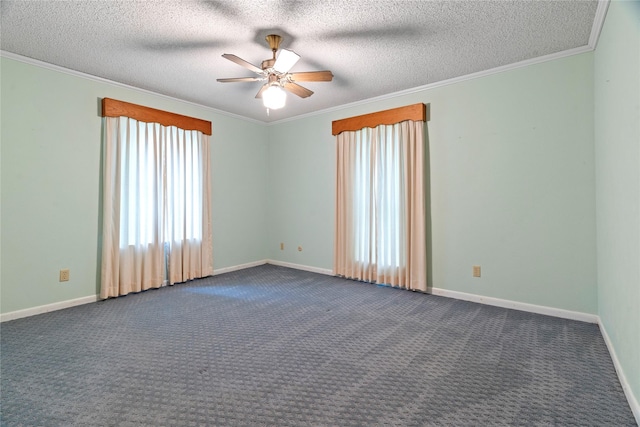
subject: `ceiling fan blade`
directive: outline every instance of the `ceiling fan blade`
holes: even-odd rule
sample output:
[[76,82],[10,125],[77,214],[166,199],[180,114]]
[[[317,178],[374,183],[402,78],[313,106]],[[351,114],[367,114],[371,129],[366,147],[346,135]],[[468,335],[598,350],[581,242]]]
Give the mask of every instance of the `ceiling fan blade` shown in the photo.
[[291,50],[281,49],[274,64],[272,68],[276,71],[281,73],[285,73],[289,71],[297,62],[301,57]]
[[301,97],[304,98],[311,96],[314,92],[310,90],[299,85],[295,83],[285,83],[283,86],[284,88],[292,93]]
[[256,66],[232,54],[223,54],[222,57],[229,60],[250,70],[258,74],[262,74],[263,70]]
[[244,77],[242,78],[227,78],[217,79],[218,82],[249,82],[262,81],[266,79],[263,77]]
[[304,72],[290,73],[291,79],[298,82],[309,81],[332,81],[333,75],[330,71],[327,70],[323,71],[318,71]]
[[262,93],[267,89],[269,85],[268,84],[264,84],[260,89],[256,95],[255,98],[262,98]]

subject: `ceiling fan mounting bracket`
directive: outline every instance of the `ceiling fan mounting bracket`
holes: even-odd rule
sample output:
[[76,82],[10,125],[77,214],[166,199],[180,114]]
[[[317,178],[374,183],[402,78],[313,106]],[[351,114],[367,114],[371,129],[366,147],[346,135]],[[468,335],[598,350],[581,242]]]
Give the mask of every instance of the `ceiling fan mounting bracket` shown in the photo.
[[269,45],[273,53],[273,58],[275,61],[275,55],[277,51],[282,40],[282,37],[278,35],[274,34],[270,34],[265,37],[265,38]]

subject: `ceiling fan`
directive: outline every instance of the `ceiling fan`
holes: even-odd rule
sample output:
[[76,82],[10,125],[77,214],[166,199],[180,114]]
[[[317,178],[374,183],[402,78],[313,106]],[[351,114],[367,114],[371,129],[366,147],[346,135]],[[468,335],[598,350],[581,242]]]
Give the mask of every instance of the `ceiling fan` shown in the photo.
[[225,78],[216,80],[220,82],[245,82],[266,81],[257,93],[256,98],[262,98],[264,105],[268,109],[275,109],[282,108],[287,100],[285,90],[303,98],[311,96],[314,92],[296,83],[299,82],[308,82],[331,81],[333,77],[331,71],[288,72],[301,57],[291,50],[283,49],[277,54],[282,37],[275,34],[266,35],[266,39],[273,53],[273,58],[262,61],[260,68],[232,54],[222,54],[223,57],[259,75],[255,77]]

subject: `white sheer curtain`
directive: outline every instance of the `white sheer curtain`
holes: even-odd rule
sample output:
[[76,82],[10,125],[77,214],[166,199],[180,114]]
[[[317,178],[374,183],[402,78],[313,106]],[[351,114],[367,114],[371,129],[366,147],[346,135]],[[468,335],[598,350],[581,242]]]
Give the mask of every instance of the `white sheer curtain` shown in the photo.
[[334,256],[334,273],[345,277],[403,287],[409,289],[426,291],[426,216],[424,180],[424,123],[420,121],[404,121],[393,125],[380,125],[374,129],[366,128],[356,131],[346,131],[337,135],[337,187],[336,226]]
[[106,117],[104,122],[103,203],[103,242],[101,298],[117,296],[213,274],[211,213],[210,208],[210,168],[209,137],[198,131],[188,131],[171,126],[167,127],[156,123],[147,123],[124,117]]

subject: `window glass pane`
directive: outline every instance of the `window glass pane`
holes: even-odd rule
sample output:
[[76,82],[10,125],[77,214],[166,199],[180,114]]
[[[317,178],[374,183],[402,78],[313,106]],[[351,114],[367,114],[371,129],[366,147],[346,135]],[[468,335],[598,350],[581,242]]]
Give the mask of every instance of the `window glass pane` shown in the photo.
[[[121,214],[120,240],[122,248],[128,245],[147,245],[161,242],[160,230],[164,232],[165,242],[178,241],[188,239],[202,240],[202,163],[200,147],[201,140],[198,131],[186,131],[173,127],[164,127],[157,124],[138,122],[132,119],[121,118],[120,134],[121,188],[122,193],[120,210]],[[164,226],[158,225],[164,216]]]
[[366,128],[355,132],[357,140],[353,147],[356,152],[354,169],[353,192],[354,244],[355,260],[361,262],[375,264],[379,267],[399,267],[404,259],[404,248],[401,241],[403,233],[402,209],[404,201],[402,146],[399,137],[399,125],[381,126],[376,129]]

